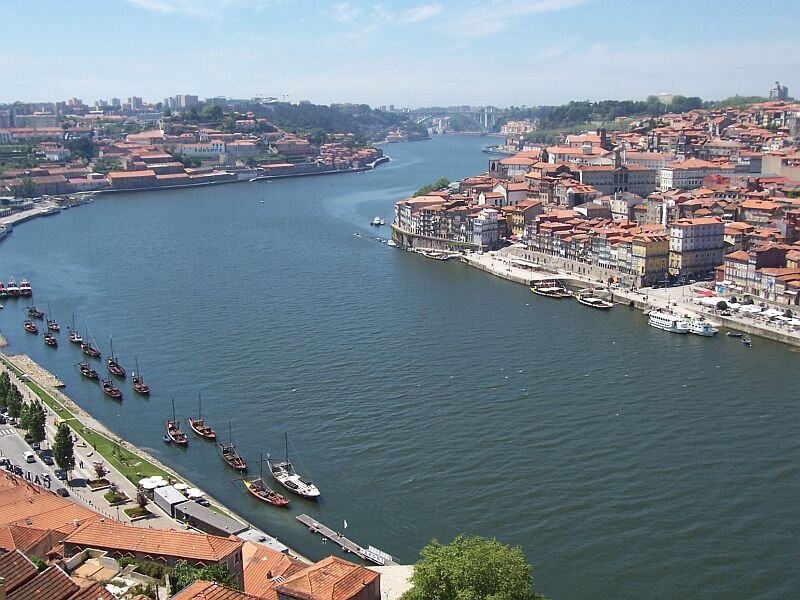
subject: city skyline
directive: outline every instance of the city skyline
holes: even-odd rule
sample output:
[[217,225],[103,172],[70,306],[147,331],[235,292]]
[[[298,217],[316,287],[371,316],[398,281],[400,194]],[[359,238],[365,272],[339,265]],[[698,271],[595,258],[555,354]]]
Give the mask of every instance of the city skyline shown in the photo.
[[[737,34],[746,5],[742,0],[732,1],[722,11],[711,4],[680,0],[667,7],[621,0],[612,6],[595,0],[420,1],[386,4],[290,0],[127,0],[105,3],[94,0],[78,5],[18,5],[6,15],[9,27],[0,62],[6,80],[0,102],[55,101],[77,96],[89,105],[99,98],[139,96],[153,103],[178,93],[246,98],[266,96],[319,103],[350,102],[407,107],[462,104],[499,106],[559,104],[572,100],[637,99],[664,92],[717,100],[734,94],[766,96],[777,79],[794,93],[796,72],[800,72],[800,44],[791,37],[800,19],[789,0],[771,0],[759,14],[747,14],[747,29],[768,32],[770,44]],[[34,22],[38,35],[29,35]]]

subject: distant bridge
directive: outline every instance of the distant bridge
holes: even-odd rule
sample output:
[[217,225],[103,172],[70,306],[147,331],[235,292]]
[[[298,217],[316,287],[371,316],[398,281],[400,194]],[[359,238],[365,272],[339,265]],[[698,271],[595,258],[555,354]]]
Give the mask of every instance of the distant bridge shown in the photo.
[[409,114],[416,124],[422,124],[434,118],[449,118],[455,116],[463,116],[471,119],[482,125],[484,129],[489,130],[496,124],[498,117],[495,107],[449,107],[447,108],[431,108],[412,111]]

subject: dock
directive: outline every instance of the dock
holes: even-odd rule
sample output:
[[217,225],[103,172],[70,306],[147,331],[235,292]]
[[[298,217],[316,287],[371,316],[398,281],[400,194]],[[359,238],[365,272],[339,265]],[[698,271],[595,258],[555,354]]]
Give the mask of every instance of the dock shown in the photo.
[[311,533],[317,533],[324,539],[329,540],[339,546],[345,551],[353,554],[365,560],[381,566],[392,566],[400,564],[393,560],[392,556],[377,549],[371,546],[364,548],[354,542],[341,534],[322,524],[305,514],[301,514],[295,518],[304,525],[308,527]]

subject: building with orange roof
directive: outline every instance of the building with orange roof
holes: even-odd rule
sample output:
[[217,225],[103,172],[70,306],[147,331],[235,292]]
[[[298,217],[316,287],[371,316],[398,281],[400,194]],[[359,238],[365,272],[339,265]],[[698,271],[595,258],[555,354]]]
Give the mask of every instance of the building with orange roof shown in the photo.
[[216,583],[200,580],[192,582],[192,583],[171,597],[171,600],[263,600],[266,596],[259,596],[235,590]]
[[251,542],[245,542],[243,549],[244,573],[244,591],[259,597],[275,597],[274,586],[282,581],[307,567],[306,563],[282,553],[266,548],[262,545]]
[[704,178],[714,175],[718,175],[723,173],[723,169],[717,164],[707,161],[693,158],[693,159],[670,163],[665,167],[660,170],[659,185],[659,190],[664,191],[674,189],[691,190],[700,187],[703,183]]
[[227,538],[183,531],[138,528],[107,520],[91,521],[79,527],[64,540],[64,554],[68,557],[87,549],[105,550],[113,559],[127,556],[146,561],[158,562],[173,568],[179,560],[186,560],[193,566],[216,565],[224,566],[239,584],[243,586],[242,541],[237,538]]
[[151,187],[155,187],[157,184],[156,174],[153,170],[145,169],[144,170],[128,171],[113,171],[108,174],[107,178],[112,189],[141,189]]
[[278,600],[380,600],[380,574],[359,565],[331,556],[287,578],[281,583],[275,586]]

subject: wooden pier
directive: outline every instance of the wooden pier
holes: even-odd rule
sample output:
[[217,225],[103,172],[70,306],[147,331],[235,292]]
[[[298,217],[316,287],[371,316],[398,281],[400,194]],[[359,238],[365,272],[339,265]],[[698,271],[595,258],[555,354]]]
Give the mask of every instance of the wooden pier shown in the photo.
[[353,554],[365,560],[381,566],[388,566],[397,565],[398,563],[394,561],[393,557],[371,546],[367,548],[362,547],[346,537],[326,526],[322,524],[305,514],[301,514],[295,518],[309,528],[310,532],[317,533],[325,539],[329,540],[339,546],[345,551]]

